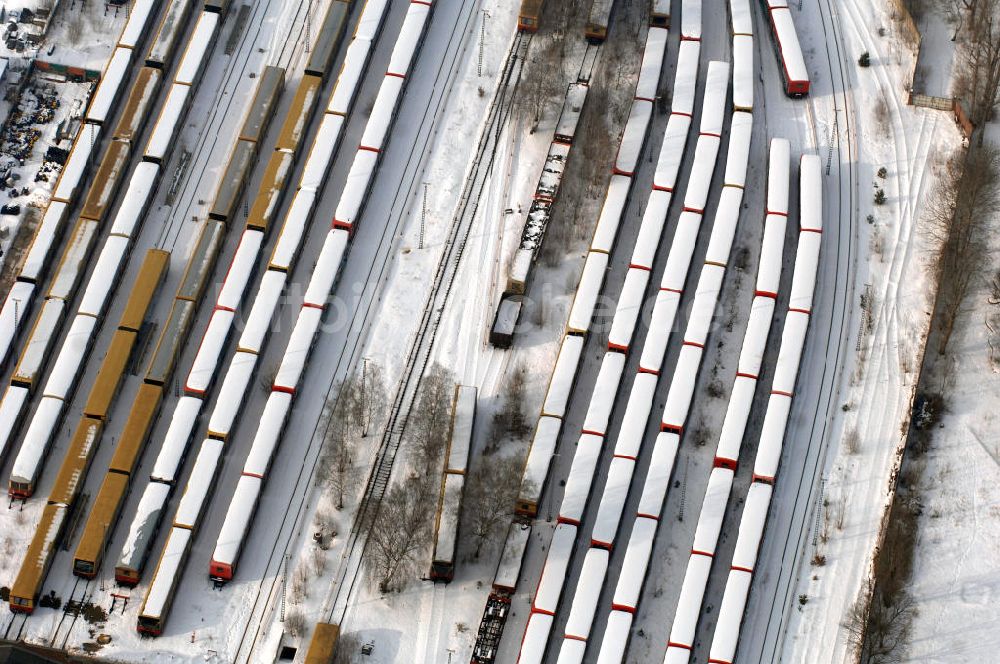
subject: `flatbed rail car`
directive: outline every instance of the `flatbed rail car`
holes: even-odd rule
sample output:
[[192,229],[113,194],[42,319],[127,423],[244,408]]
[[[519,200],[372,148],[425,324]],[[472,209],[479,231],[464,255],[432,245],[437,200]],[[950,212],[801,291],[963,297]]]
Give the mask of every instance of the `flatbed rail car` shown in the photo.
[[[74,555],[73,572],[78,576],[93,578],[99,568],[131,485],[133,477],[158,415],[163,396],[164,380],[172,374],[175,356],[181,347],[166,340],[186,338],[191,321],[190,310],[204,293],[225,233],[225,220],[208,219],[200,232],[175,297],[174,306],[157,343],[144,381],[132,404],[129,415],[102,484],[83,528],[82,535]],[[266,67],[253,101],[242,126],[238,143],[253,146],[255,154],[257,141],[265,134],[273,116],[284,78],[284,70],[276,67]],[[228,218],[238,199],[221,184],[211,210]],[[123,563],[124,571],[115,575],[121,583],[138,582],[138,577],[130,572],[136,564],[131,557]],[[151,538],[143,536],[138,540],[141,545],[151,545]],[[149,528],[140,528],[139,535],[149,535]],[[139,560],[148,550],[140,549]],[[142,503],[148,513],[150,502]],[[151,500],[161,497],[157,493]]]
[[[80,419],[55,481],[42,522],[35,533],[27,556],[22,563],[10,600],[11,610],[30,613],[36,605],[46,573],[61,541],[63,516],[74,509],[119,387],[125,373],[137,333],[135,328],[140,326],[154,299],[158,287],[165,273],[170,253],[155,249],[148,252],[132,291],[109,350],[103,362],[90,393],[84,415]],[[50,520],[48,528],[45,521],[46,513]]]
[[454,574],[459,542],[459,525],[465,489],[466,472],[469,462],[475,418],[477,391],[476,387],[459,385],[455,390],[450,434],[445,458],[435,522],[433,552],[429,576],[434,581],[450,582],[454,578]]
[[614,0],[593,0],[588,16],[587,23],[585,29],[585,37],[590,43],[597,44],[604,42],[606,38],[611,15],[614,5]]
[[519,13],[518,24],[518,31],[536,33],[539,26],[543,4],[543,0],[522,0]]
[[304,661],[305,664],[333,664],[340,632],[339,625],[330,623],[320,622],[315,626]]

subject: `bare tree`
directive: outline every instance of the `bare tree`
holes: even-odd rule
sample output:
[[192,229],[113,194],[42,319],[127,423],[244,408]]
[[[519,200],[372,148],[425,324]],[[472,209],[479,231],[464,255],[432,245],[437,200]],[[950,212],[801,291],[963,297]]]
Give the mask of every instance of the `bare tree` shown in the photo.
[[406,579],[415,574],[420,554],[426,548],[430,530],[429,526],[433,510],[418,481],[410,479],[392,486],[385,496],[369,536],[369,553],[367,560],[369,580],[384,593],[404,588]]
[[416,471],[428,490],[438,486],[442,469],[442,460],[450,433],[455,387],[454,377],[450,370],[436,363],[428,371],[422,380],[417,398],[406,425],[407,436],[414,446]]
[[[951,0],[949,11],[959,22],[959,28],[965,27],[965,38],[957,49],[958,65],[955,77],[955,92],[969,102],[970,120],[974,126],[981,127],[989,120],[994,108],[1000,100],[1000,0]],[[980,131],[980,145],[984,135]]]
[[491,441],[494,446],[507,436],[516,437],[523,436],[531,432],[531,428],[528,417],[526,398],[526,368],[522,365],[518,365],[509,373],[500,397],[500,406],[493,416]]
[[470,525],[470,531],[476,546],[474,555],[478,559],[484,547],[490,548],[503,533],[504,526],[508,524],[513,516],[513,510],[519,487],[524,461],[519,458],[511,456],[491,460],[486,463],[481,463],[478,469],[469,476],[464,503],[464,510]]
[[333,664],[354,664],[357,660],[356,656],[359,652],[361,647],[361,640],[355,631],[350,633],[341,633],[338,638],[337,645],[334,653]]

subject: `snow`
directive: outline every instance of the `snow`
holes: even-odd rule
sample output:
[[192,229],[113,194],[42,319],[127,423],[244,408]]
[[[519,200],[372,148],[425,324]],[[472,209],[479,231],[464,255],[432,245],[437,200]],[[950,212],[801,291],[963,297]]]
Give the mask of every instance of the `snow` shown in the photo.
[[591,541],[593,545],[611,547],[615,539],[633,475],[635,464],[635,460],[619,457],[613,457],[608,472],[606,482],[596,515]]
[[121,93],[122,84],[131,62],[133,51],[128,48],[120,48],[115,49],[104,71],[100,81],[92,97],[86,116],[86,120],[102,126],[108,118],[109,113],[117,106]]
[[120,272],[127,259],[130,242],[129,238],[115,235],[109,235],[94,265],[94,269],[84,291],[78,310],[78,314],[86,314],[96,318],[101,317],[106,307],[108,298],[112,291],[119,282]]
[[236,310],[242,302],[247,285],[250,280],[256,265],[256,261],[263,241],[263,232],[255,230],[248,229],[243,232],[240,242],[234,255],[217,300],[217,306],[228,309]]
[[263,276],[252,306],[244,322],[244,328],[238,343],[238,350],[259,353],[262,349],[265,341],[270,330],[273,314],[281,297],[287,277],[286,273],[278,271],[268,270]]
[[205,438],[202,443],[188,479],[174,518],[174,526],[191,529],[195,528],[200,521],[208,496],[215,483],[218,473],[224,445],[223,441],[210,438]]
[[47,452],[57,424],[62,414],[64,404],[62,400],[54,397],[44,396],[39,402],[26,433],[19,452],[11,469],[10,476],[11,484],[15,483],[33,486],[38,476],[42,460]]
[[601,435],[606,435],[609,420],[616,398],[617,392],[625,365],[626,357],[623,353],[609,351],[604,355],[587,412],[583,427],[583,432]]
[[672,471],[680,441],[680,436],[672,432],[659,432],[655,442],[650,463],[637,509],[638,515],[643,517],[660,518],[665,496],[669,487]]
[[261,491],[262,479],[243,474],[239,479],[232,499],[229,506],[211,558],[212,563],[220,563],[234,566],[251,523],[252,519]]
[[223,439],[227,438],[237,422],[237,416],[251,387],[251,383],[258,358],[256,354],[244,352],[237,352],[231,360],[220,388],[215,406],[208,424],[208,433]]
[[268,396],[261,418],[261,424],[256,430],[250,450],[243,469],[244,474],[265,478],[269,470],[291,407],[292,395],[284,392],[272,391]]
[[155,5],[154,0],[133,0],[129,9],[129,15],[118,41],[118,46],[134,49],[138,47],[147,31],[152,29],[149,19],[151,12]]
[[181,458],[186,455],[186,450],[194,429],[202,403],[201,399],[185,396],[178,400],[163,442],[150,475],[151,479],[171,483],[175,481]]

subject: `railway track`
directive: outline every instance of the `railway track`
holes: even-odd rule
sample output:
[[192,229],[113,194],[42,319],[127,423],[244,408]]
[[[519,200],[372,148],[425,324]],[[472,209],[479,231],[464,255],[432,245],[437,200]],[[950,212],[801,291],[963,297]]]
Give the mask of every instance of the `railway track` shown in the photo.
[[28,615],[21,613],[14,613],[11,616],[4,631],[3,639],[9,641],[17,641],[21,640]]
[[[307,524],[311,494],[309,478],[313,477],[319,458],[318,450],[330,424],[320,420],[313,429],[295,485],[300,488],[290,496],[261,581],[251,603],[251,616],[261,613],[260,620],[249,618],[237,645],[234,660],[250,662],[258,642],[269,621],[264,616],[276,610],[282,587],[282,566],[295,544],[294,540]],[[433,76],[433,89],[443,91],[436,96],[432,93],[424,109],[415,143],[403,168],[404,176],[393,194],[389,219],[394,221],[383,231],[376,255],[381,255],[381,260],[372,262],[365,275],[364,284],[373,284],[372,289],[375,293],[383,287],[390,274],[390,249],[401,230],[404,209],[413,199],[420,185],[418,175],[426,166],[426,150],[437,131],[445,106],[446,92],[452,89],[458,76],[460,61],[457,55],[441,59]],[[328,403],[338,398],[336,376],[346,375],[359,361],[365,339],[380,301],[373,295],[365,307],[360,305],[353,318],[360,326],[356,333],[352,324],[350,339],[337,360],[326,395]],[[459,12],[444,48],[448,54],[461,48],[477,14],[471,4]]]
[[[846,66],[837,11],[830,0],[822,0],[819,5],[826,50],[828,71],[833,88],[835,125],[831,143],[836,145],[838,153],[848,158],[836,161],[838,186],[835,215],[827,215],[830,220],[844,220],[846,224],[828,224],[839,233],[834,256],[827,255],[824,260],[834,260],[845,281],[832,298],[828,325],[822,338],[826,340],[828,361],[823,364],[820,393],[823,397],[816,401],[812,412],[808,447],[811,452],[800,472],[794,511],[785,532],[771,533],[772,539],[779,536],[782,553],[782,569],[790,570],[779,577],[772,590],[764,599],[772,608],[764,624],[765,630],[757,653],[739,652],[741,656],[760,663],[779,661],[791,614],[797,604],[794,597],[798,579],[804,568],[811,523],[815,523],[821,504],[821,472],[832,435],[829,413],[833,410],[837,389],[844,366],[851,326],[850,306],[854,299],[857,255],[859,206],[857,171],[854,165],[857,159],[850,77]],[[815,96],[809,99],[809,117],[815,119]],[[813,340],[819,338],[813,330]],[[786,476],[785,486],[791,477]],[[787,560],[790,549],[793,555]]]
[[500,87],[491,105],[473,162],[445,243],[445,250],[435,272],[433,284],[404,367],[402,378],[397,388],[372,472],[369,476],[361,506],[349,539],[346,557],[347,565],[343,566],[335,583],[337,589],[330,621],[342,623],[350,604],[359,577],[370,530],[374,526],[382,500],[389,485],[394,464],[410,412],[426,369],[446,305],[457,275],[483,190],[487,185],[497,151],[501,148],[500,139],[512,109],[530,37],[518,32],[502,70]]
[[[74,626],[88,597],[87,592],[90,586],[90,581],[75,576],[73,587],[66,602],[62,605],[62,613],[58,620],[48,643],[49,647],[65,650]],[[77,591],[81,585],[83,586],[77,599]],[[67,618],[71,616],[67,625]]]

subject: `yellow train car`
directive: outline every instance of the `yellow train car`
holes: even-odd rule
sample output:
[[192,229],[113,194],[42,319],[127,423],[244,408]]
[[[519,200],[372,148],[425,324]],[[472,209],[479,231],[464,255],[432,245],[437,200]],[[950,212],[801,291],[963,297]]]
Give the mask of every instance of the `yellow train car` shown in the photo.
[[130,475],[133,473],[143,452],[159,413],[163,392],[163,387],[144,383],[140,387],[109,465],[109,471]]
[[93,502],[93,506],[74,554],[73,573],[78,576],[86,578],[94,578],[103,558],[111,534],[118,520],[128,492],[130,479],[128,475],[114,472],[108,472]]
[[103,428],[103,422],[99,419],[87,417],[81,417],[59,470],[54,486],[50,494],[48,502],[64,505],[70,507],[74,504],[93,457],[93,453],[100,439]]
[[270,158],[261,180],[257,195],[249,212],[246,224],[247,228],[258,230],[266,233],[273,221],[280,204],[294,161],[294,154],[281,151],[275,151]]
[[296,152],[301,143],[317,105],[317,98],[321,91],[322,80],[320,76],[305,74],[302,78],[280,131],[275,149],[281,151]]
[[63,505],[49,503],[43,510],[41,519],[26,552],[17,576],[10,592],[9,607],[12,612],[31,614],[37,605],[42,584],[66,525],[68,508]]
[[520,8],[518,24],[518,30],[522,32],[537,32],[539,24],[543,0],[522,0]]
[[304,660],[305,664],[333,664],[337,643],[339,639],[340,628],[337,624],[318,622],[315,628]]
[[131,143],[138,139],[151,113],[152,106],[156,99],[162,76],[162,71],[151,67],[142,67],[132,88],[116,127],[114,135],[114,139]]
[[146,254],[138,276],[134,284],[125,308],[119,322],[119,329],[131,330],[136,332],[140,331],[143,322],[161,284],[168,270],[170,258],[170,252],[158,249],[150,249]]
[[84,410],[84,416],[105,421],[119,390],[137,338],[137,332],[119,329],[115,333],[106,355],[88,397]]
[[129,143],[122,141],[112,140],[100,164],[80,215],[85,218],[102,221],[109,208],[113,203],[116,192],[127,174],[131,149]]

